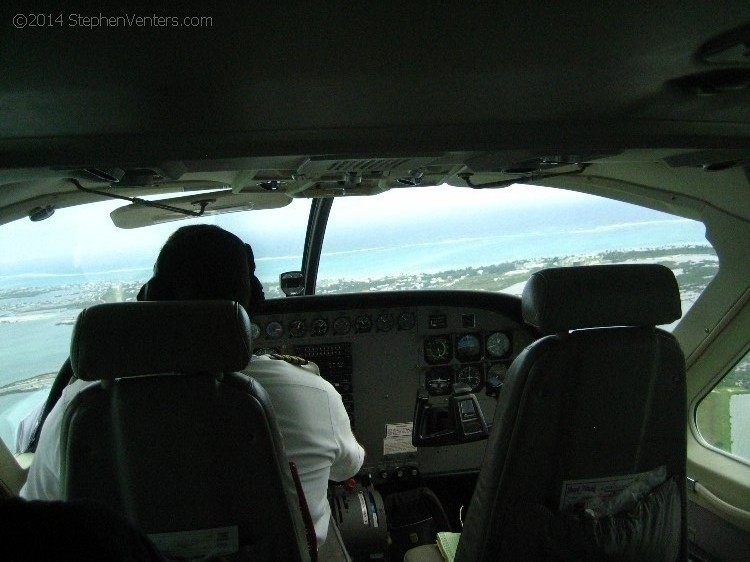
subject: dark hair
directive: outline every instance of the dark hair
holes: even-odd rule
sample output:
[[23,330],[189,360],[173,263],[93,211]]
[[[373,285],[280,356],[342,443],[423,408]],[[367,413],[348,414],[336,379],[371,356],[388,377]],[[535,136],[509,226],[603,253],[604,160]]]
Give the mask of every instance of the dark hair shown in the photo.
[[255,265],[251,249],[237,236],[215,225],[198,224],[179,228],[168,238],[161,250],[154,266],[154,276],[141,290],[138,300],[233,300],[243,305],[249,312],[257,307],[263,300],[262,286],[254,275]]

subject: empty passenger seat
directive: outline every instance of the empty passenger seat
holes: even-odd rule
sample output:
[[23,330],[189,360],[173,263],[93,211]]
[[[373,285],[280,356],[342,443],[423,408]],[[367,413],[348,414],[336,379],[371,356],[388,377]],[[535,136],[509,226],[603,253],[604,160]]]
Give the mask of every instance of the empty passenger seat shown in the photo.
[[[686,559],[685,479],[686,447],[686,400],[684,356],[674,336],[656,327],[680,318],[680,294],[672,271],[659,265],[608,265],[549,269],[533,274],[521,296],[524,320],[547,335],[530,345],[514,360],[501,390],[483,463],[460,538],[455,562],[487,562],[497,560],[629,560],[670,561]],[[406,559],[410,561],[427,559],[410,551]]]

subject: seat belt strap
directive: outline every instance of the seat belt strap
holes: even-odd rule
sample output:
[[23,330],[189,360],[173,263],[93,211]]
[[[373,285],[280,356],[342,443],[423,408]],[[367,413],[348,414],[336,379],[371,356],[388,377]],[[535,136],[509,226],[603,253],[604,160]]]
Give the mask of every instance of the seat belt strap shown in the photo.
[[317,540],[314,525],[302,486],[297,468],[295,462],[289,462],[290,470],[293,478],[299,501],[299,507],[305,527],[308,546],[310,557],[312,562],[317,562],[318,557],[317,544]]

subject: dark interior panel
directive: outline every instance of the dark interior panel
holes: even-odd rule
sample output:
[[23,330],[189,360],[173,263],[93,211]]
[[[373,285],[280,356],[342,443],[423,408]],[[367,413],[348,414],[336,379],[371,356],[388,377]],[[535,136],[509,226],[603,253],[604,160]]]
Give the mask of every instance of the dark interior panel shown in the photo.
[[701,562],[736,562],[747,560],[748,552],[750,552],[750,536],[745,532],[719,517],[707,509],[692,501],[688,501],[688,529],[690,556],[690,560]]

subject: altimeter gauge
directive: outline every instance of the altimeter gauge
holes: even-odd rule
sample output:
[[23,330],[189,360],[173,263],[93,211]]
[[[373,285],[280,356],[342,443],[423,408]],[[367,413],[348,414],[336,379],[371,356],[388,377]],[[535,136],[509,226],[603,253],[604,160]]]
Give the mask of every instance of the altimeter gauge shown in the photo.
[[507,356],[511,350],[511,341],[509,335],[504,332],[494,332],[487,337],[486,346],[488,355],[494,358],[499,358]]

